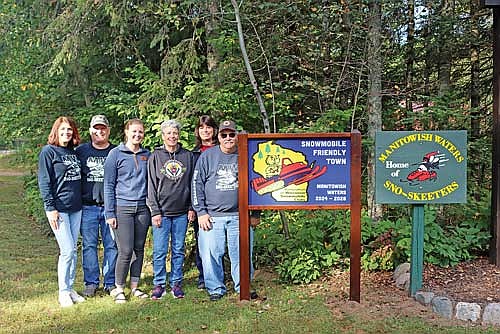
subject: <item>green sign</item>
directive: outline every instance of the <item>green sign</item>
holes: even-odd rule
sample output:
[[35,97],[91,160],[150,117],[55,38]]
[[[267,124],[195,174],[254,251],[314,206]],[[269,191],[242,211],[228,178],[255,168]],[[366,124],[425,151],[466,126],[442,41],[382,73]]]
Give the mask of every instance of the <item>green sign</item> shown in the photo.
[[444,203],[466,203],[467,175],[467,131],[381,131],[376,134],[375,166],[376,184],[376,191],[375,195],[377,203],[408,204]]

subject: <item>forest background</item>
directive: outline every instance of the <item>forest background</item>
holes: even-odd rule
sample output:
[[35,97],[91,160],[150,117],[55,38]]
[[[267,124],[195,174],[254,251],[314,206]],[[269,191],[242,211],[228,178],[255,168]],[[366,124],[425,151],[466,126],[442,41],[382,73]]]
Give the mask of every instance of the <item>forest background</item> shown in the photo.
[[[25,179],[25,198],[28,212],[47,228],[36,184],[35,168],[40,147],[44,145],[52,122],[60,115],[71,115],[77,122],[85,139],[91,115],[105,113],[112,123],[112,142],[120,142],[124,121],[136,117],[142,119],[146,127],[145,146],[152,149],[161,142],[159,127],[163,120],[175,118],[185,124],[180,137],[184,147],[191,148],[194,142],[193,129],[198,115],[209,114],[218,120],[232,118],[243,129],[251,133],[342,132],[359,129],[363,136],[363,183],[362,266],[369,270],[387,270],[409,259],[411,242],[410,206],[378,206],[374,201],[374,137],[377,130],[468,130],[468,203],[463,205],[425,206],[425,262],[447,267],[487,253],[490,239],[491,143],[492,119],[492,12],[480,6],[479,0],[364,0],[283,0],[267,1],[245,0],[129,1],[107,0],[0,0],[0,60],[2,71],[0,86],[0,147],[19,149],[19,159],[31,166],[33,172]],[[263,220],[256,232],[256,265],[274,267],[285,282],[310,282],[335,267],[347,267],[349,257],[349,211],[319,211],[264,212]]]

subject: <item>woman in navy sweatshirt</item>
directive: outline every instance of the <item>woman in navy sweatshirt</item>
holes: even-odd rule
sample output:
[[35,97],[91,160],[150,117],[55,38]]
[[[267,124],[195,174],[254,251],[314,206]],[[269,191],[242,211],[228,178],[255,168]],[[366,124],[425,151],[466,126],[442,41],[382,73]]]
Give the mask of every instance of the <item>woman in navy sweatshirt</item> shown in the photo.
[[148,230],[151,223],[150,211],[146,205],[147,189],[147,163],[150,153],[147,149],[142,148],[141,144],[144,138],[144,129],[143,122],[138,119],[131,119],[125,125],[125,142],[111,150],[106,160],[104,168],[104,200],[106,221],[114,231],[118,249],[118,255],[115,268],[115,281],[116,289],[110,292],[116,303],[122,303],[126,302],[124,291],[127,275],[130,270],[130,287],[132,291],[132,296],[139,298],[145,298],[149,296],[137,288],[141,274],[144,256],[144,247]]
[[69,117],[59,117],[55,121],[49,134],[47,144],[42,149],[39,156],[38,177],[38,182],[46,213],[50,226],[56,238],[60,251],[58,262],[58,272],[59,302],[62,307],[69,307],[75,304],[86,300],[74,291],[73,286],[75,278],[77,259],[77,244],[80,228],[82,211],[81,190],[81,165],[73,149],[80,143],[80,138],[75,121]]

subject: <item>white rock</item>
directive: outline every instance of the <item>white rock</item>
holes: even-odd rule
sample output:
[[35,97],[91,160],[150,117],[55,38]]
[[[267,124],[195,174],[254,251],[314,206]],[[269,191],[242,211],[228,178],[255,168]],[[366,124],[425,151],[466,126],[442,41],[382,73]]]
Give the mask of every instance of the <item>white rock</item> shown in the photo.
[[465,321],[470,321],[475,322],[480,318],[481,308],[477,303],[458,302],[456,306],[456,315],[455,315],[457,319]]

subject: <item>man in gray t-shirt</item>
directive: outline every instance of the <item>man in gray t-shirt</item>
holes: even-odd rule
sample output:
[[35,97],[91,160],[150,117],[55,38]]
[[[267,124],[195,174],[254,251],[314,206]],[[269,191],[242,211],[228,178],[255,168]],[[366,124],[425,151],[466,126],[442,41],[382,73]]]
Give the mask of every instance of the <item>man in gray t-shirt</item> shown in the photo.
[[[236,292],[240,290],[239,245],[238,187],[238,167],[237,134],[235,122],[227,119],[220,124],[218,134],[219,145],[202,153],[197,162],[192,181],[192,205],[198,216],[199,230],[199,250],[203,265],[205,285],[212,301],[220,300],[226,292],[224,281],[223,258],[227,242],[229,256],[231,264],[231,274]],[[252,245],[253,229],[250,229],[250,241]],[[251,272],[253,272],[253,267],[251,263]]]

